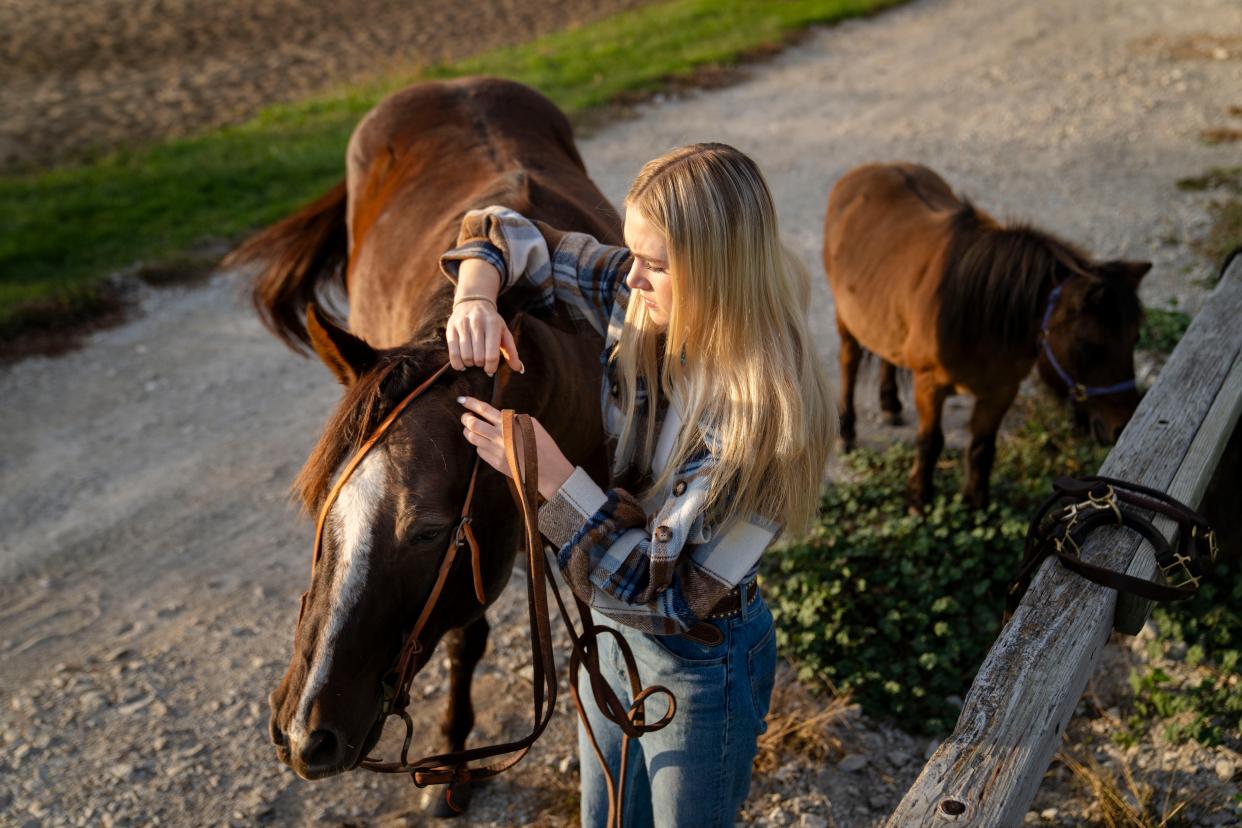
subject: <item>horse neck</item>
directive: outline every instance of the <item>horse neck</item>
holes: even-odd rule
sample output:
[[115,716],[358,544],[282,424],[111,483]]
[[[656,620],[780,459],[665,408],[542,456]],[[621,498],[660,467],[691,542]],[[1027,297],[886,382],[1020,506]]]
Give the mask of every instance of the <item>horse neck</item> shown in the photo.
[[520,355],[527,368],[526,374],[511,374],[501,395],[503,405],[532,414],[556,441],[570,459],[580,463],[589,458],[594,450],[603,446],[604,438],[600,416],[599,361],[593,356],[601,347],[597,337],[573,335],[554,329],[546,323],[524,319],[517,334]]

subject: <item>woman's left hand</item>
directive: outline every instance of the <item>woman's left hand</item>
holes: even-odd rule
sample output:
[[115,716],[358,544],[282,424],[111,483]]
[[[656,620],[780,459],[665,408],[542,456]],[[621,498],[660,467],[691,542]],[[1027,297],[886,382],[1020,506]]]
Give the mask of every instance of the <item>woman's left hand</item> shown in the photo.
[[[492,467],[508,476],[509,472],[501,426],[501,412],[487,403],[472,397],[459,397],[457,401],[469,410],[461,418],[466,439],[477,448],[480,457]],[[551,437],[537,420],[531,417],[536,439],[536,450],[538,470],[538,491],[545,500],[550,499],[573,473],[574,467],[567,459]]]

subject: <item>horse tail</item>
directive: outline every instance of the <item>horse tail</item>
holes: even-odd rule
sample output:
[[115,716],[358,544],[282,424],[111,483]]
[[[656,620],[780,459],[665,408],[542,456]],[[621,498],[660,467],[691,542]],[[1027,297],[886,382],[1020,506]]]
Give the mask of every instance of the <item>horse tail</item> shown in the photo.
[[347,191],[343,180],[329,191],[297,212],[251,236],[224,258],[223,264],[228,267],[259,264],[261,268],[255,276],[251,290],[252,303],[265,327],[297,353],[307,353],[310,343],[305,324],[306,306],[316,303],[318,288],[337,280],[343,285],[348,254],[346,215]]

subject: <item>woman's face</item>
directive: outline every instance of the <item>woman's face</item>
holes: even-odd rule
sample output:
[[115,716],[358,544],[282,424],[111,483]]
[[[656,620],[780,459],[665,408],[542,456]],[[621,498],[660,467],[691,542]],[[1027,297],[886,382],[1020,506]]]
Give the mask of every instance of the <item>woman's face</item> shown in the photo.
[[673,303],[672,276],[665,237],[655,228],[634,208],[626,211],[624,227],[624,240],[634,257],[633,265],[626,278],[626,284],[631,289],[634,299],[645,302],[650,320],[658,327],[665,327],[670,320]]

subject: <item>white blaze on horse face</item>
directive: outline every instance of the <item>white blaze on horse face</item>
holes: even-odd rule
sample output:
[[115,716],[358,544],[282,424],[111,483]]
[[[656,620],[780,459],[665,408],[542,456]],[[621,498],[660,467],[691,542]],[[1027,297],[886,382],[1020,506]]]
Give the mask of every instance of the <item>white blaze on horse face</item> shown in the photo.
[[321,691],[327,679],[334,649],[347,618],[353,612],[366,580],[371,555],[372,525],[387,482],[387,468],[382,450],[376,449],[360,464],[341,491],[330,512],[328,526],[336,542],[337,555],[333,566],[328,620],[322,626],[297,709],[288,729],[291,745],[296,746],[308,737],[307,727],[311,704]]

